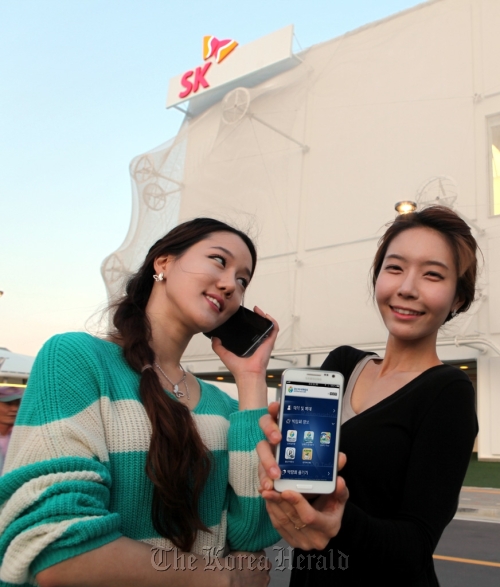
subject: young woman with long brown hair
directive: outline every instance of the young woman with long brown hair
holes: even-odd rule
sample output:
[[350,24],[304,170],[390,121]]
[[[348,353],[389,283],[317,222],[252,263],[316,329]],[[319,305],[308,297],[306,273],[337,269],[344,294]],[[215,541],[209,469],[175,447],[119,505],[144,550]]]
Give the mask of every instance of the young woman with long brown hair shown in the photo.
[[0,486],[0,583],[14,585],[70,586],[239,585],[265,586],[268,582],[268,564],[245,556],[277,541],[258,491],[256,443],[262,438],[257,422],[267,406],[266,368],[278,327],[250,358],[237,358],[214,339],[213,348],[233,374],[238,387],[239,404],[214,386],[197,379],[180,366],[183,353],[193,334],[210,331],[228,319],[238,308],[256,267],[256,251],[247,235],[217,220],[201,218],[179,225],[152,246],[141,268],[128,282],[125,295],[114,307],[113,330],[106,340],[83,333],[69,333],[50,338],[37,357],[17,421]]
[[[343,409],[340,448],[347,458],[335,493],[309,502],[299,494],[289,491],[279,494],[272,489],[272,480],[279,476],[279,469],[267,443],[260,443],[258,449],[267,474],[262,475],[263,494],[275,527],[296,548],[291,587],[310,585],[361,586],[372,584],[402,587],[438,586],[432,555],[445,526],[453,519],[478,428],[474,405],[474,391],[468,377],[457,368],[442,363],[437,354],[436,343],[439,329],[458,314],[467,311],[474,299],[477,268],[477,244],[465,222],[449,208],[437,206],[397,217],[381,239],[372,266],[374,295],[388,334],[384,357],[345,346],[332,350],[321,368],[343,372],[346,384]],[[269,440],[275,444],[281,438],[272,416],[263,416],[262,424]],[[276,404],[270,411],[276,415]]]

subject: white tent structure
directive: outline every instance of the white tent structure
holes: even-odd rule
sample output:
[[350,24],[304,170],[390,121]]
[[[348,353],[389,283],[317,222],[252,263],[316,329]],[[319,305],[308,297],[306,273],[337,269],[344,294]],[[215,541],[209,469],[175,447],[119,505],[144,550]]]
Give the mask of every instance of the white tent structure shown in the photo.
[[34,357],[14,353],[3,347],[0,347],[0,384],[13,384],[23,386],[27,383],[32,366],[34,362]]
[[[500,193],[500,0],[434,0],[283,59],[274,71],[263,65],[261,78],[246,74],[210,93],[210,87],[190,100],[183,126],[173,140],[131,161],[134,205],[131,226],[124,244],[104,261],[102,270],[110,295],[120,293],[125,275],[134,270],[151,244],[180,221],[197,216],[215,216],[248,230],[258,244],[259,264],[246,299],[247,307],[257,303],[278,320],[281,329],[271,367],[320,365],[329,350],[343,343],[383,353],[386,334],[371,300],[368,274],[377,243],[386,223],[394,218],[394,203],[402,199],[415,200],[420,207],[439,202],[455,209],[473,228],[484,255],[480,293],[472,309],[443,329],[438,341],[441,359],[477,368],[478,413],[480,422],[479,459],[500,460]],[[208,340],[200,335],[189,345],[184,364],[195,373],[219,373],[225,368],[215,359]]]

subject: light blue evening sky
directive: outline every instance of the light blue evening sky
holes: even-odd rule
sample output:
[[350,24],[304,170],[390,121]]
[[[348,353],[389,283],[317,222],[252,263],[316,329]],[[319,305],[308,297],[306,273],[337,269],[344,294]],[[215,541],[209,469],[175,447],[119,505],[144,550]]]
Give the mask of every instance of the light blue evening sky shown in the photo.
[[299,43],[303,49],[420,3],[414,0],[197,0],[0,0],[0,188],[2,228],[0,234],[0,289],[5,292],[0,301],[0,344],[15,352],[34,355],[46,339],[54,333],[85,328],[86,320],[107,300],[99,269],[103,259],[120,245],[127,233],[131,209],[131,194],[128,167],[131,158],[162,143],[177,134],[183,115],[164,107],[169,79],[199,63],[203,34],[234,38],[242,45],[292,23]]

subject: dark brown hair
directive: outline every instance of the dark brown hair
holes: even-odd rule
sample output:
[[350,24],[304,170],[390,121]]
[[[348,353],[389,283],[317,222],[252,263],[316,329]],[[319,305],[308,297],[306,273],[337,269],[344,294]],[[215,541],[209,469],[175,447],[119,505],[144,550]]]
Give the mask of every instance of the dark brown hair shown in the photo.
[[180,256],[192,246],[216,232],[230,232],[240,237],[248,247],[252,258],[252,276],[256,266],[256,250],[250,238],[244,233],[218,220],[207,218],[197,218],[177,226],[151,247],[141,268],[127,283],[125,296],[115,306],[113,321],[115,330],[112,335],[122,346],[124,356],[131,368],[141,375],[140,384],[140,394],[152,426],[152,435],[146,463],[146,473],[154,485],[151,516],[154,528],[162,536],[171,540],[176,546],[184,551],[190,551],[199,530],[208,531],[198,512],[198,502],[210,470],[210,458],[187,407],[166,394],[154,370],[149,368],[142,371],[143,367],[155,363],[155,354],[150,345],[151,335],[151,325],[146,314],[146,307],[152,290],[155,258],[165,255]]
[[[419,211],[406,214],[400,214],[388,228],[378,243],[378,248],[372,266],[372,284],[374,288],[390,243],[394,238],[405,230],[424,227],[432,229],[443,235],[449,244],[453,253],[457,275],[456,295],[463,300],[462,305],[457,309],[457,313],[466,312],[474,300],[477,269],[477,259],[476,255],[478,248],[476,241],[471,233],[470,227],[452,210],[443,206],[431,206]],[[450,312],[445,321],[446,322],[453,317]]]

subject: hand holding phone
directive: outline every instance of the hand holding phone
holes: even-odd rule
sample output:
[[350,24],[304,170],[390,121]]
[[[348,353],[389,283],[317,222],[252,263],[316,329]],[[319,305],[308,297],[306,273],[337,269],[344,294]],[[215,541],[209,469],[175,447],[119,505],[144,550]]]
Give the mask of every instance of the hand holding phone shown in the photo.
[[[217,338],[212,340],[212,348],[226,367],[234,377],[238,392],[239,410],[246,410],[262,408],[268,406],[268,391],[266,379],[266,370],[279,329],[278,324],[267,314],[256,307],[254,312],[244,309],[245,316],[252,316],[253,321],[256,316],[265,327],[257,333],[250,328],[243,329],[247,334],[243,339],[243,346],[234,333],[239,330],[231,328],[229,332],[229,339],[218,329],[205,334]],[[248,325],[248,321],[243,319],[243,324]],[[237,344],[231,345],[231,338]],[[223,335],[223,341],[218,337]]]
[[[337,477],[335,492],[315,497],[311,494],[302,494],[289,490],[279,493],[273,489],[273,484],[280,474],[272,449],[272,445],[277,445],[282,437],[277,425],[280,407],[279,402],[272,402],[269,406],[269,413],[261,417],[259,424],[267,439],[258,443],[257,450],[260,459],[259,474],[261,486],[260,491],[262,496],[266,501],[266,508],[274,527],[291,546],[307,550],[324,548],[332,537],[336,536],[341,526],[345,505],[349,497],[349,493],[344,480],[341,476]],[[346,462],[346,456],[339,452],[338,471],[342,469]]]
[[274,326],[272,322],[266,318],[242,306],[240,306],[235,314],[234,314],[224,323],[210,332],[204,333],[209,338],[216,337],[220,339],[223,346],[228,350],[240,357],[249,357],[270,333]]
[[281,477],[275,480],[274,487],[279,492],[289,489],[302,493],[322,494],[331,493],[335,490],[337,474],[341,410],[344,380],[342,374],[337,372],[308,369],[287,369],[282,374],[281,401],[278,424],[282,437],[277,449],[276,459],[281,471]]

